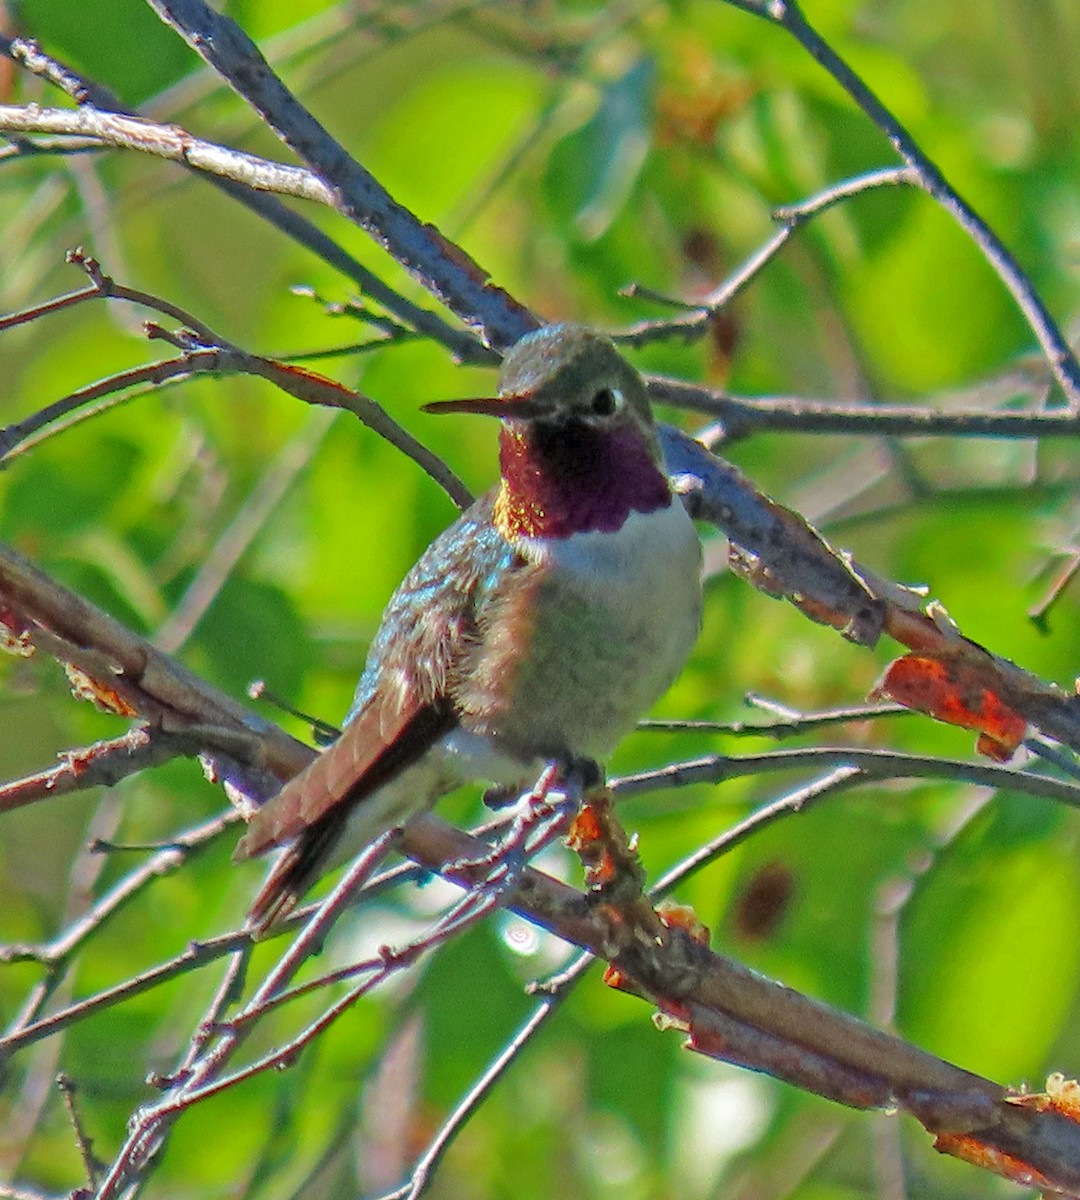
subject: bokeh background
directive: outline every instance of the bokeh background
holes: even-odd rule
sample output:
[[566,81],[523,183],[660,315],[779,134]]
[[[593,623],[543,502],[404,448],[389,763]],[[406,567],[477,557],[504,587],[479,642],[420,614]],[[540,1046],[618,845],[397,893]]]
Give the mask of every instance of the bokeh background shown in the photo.
[[[894,163],[890,146],[794,40],[718,0],[592,4],[251,0],[225,3],[304,102],[398,199],[462,244],[504,287],[541,314],[614,329],[670,310],[619,292],[631,283],[693,300],[769,238],[771,211],[851,174]],[[411,463],[349,417],[312,411],[260,381],[204,379],[140,396],[31,449],[0,472],[0,538],[143,634],[174,637],[203,566],[240,550],[178,651],[184,663],[239,698],[253,679],[332,722],[341,719],[385,600],[422,548],[455,515],[451,503]],[[1078,816],[1043,800],[924,781],[861,789],[763,832],[680,888],[725,953],[1001,1082],[1041,1084],[1049,1069],[1080,1075]],[[588,978],[456,1141],[431,1190],[437,1197],[998,1196],[1018,1189],[933,1154],[922,1131],[886,1115],[854,1114],[773,1081],[685,1054],[675,1033],[657,1033],[643,1004]],[[1036,404],[1046,398],[1045,368],[1011,299],[962,231],[921,192],[868,194],[812,222],[697,343],[661,342],[634,356],[641,366],[749,394],[974,406]],[[288,1072],[259,1078],[185,1114],[146,1196],[365,1196],[390,1185],[532,1006],[522,985],[565,962],[565,948],[504,917],[459,939],[346,1017]],[[912,441],[762,432],[727,451],[755,481],[887,578],[927,584],[971,638],[1070,688],[1080,662],[1079,589],[1067,590],[1043,629],[1029,619],[1078,533],[1077,458],[1071,442]],[[807,0],[807,13],[1012,249],[1066,329],[1076,315],[1080,226],[1080,10],[1069,1]],[[290,356],[371,341],[371,327],[322,306],[356,296],[350,283],[200,180],[154,159],[113,153],[0,162],[0,311],[9,312],[83,284],[63,252],[82,244],[119,280],[169,298],[251,351]],[[141,995],[12,1060],[0,1096],[0,1179],[59,1195],[83,1181],[75,1141],[51,1077],[70,1075],[98,1154],[111,1158],[151,1071],[170,1068],[207,1005],[219,973],[212,968]],[[799,711],[861,702],[895,649],[855,647],[728,574],[722,540],[706,529],[706,625],[692,661],[656,716],[768,720],[743,702],[749,691]],[[223,799],[193,763],[177,762],[114,789],[37,804],[0,821],[0,943],[47,941],[80,910],[90,831],[135,843],[165,839],[217,811]],[[273,158],[287,152],[139,0],[28,0],[3,6],[8,32],[25,32],[150,116]],[[230,866],[231,834],[121,910],[81,953],[60,996],[86,996],[239,922],[261,872]],[[99,302],[5,332],[0,339],[0,422],[16,421],[75,388],[155,356],[131,307]],[[494,475],[494,430],[469,418],[434,420],[418,412],[423,401],[490,390],[491,372],[455,366],[437,345],[410,342],[313,361],[373,397],[480,490]],[[0,777],[25,774],[124,725],[73,699],[55,663],[0,660]],[[652,876],[798,778],[766,776],[642,797],[622,810]],[[326,961],[408,933],[446,897],[434,886],[393,895],[340,931]],[[972,735],[913,716],[813,737],[969,758]],[[642,731],[619,750],[614,774],[712,751],[770,748],[770,740]],[[304,212],[386,280],[424,300],[394,264],[331,212]],[[0,965],[0,1020],[13,1020],[42,967]],[[60,103],[45,85],[5,65],[0,78],[5,103]],[[319,1009],[314,998],[265,1023],[254,1049],[265,1049]],[[92,886],[97,895],[141,860],[136,851],[108,856]],[[449,799],[439,811],[465,822],[479,813],[473,794]],[[576,880],[574,865],[555,854],[549,866]],[[665,412],[689,430],[701,419]]]

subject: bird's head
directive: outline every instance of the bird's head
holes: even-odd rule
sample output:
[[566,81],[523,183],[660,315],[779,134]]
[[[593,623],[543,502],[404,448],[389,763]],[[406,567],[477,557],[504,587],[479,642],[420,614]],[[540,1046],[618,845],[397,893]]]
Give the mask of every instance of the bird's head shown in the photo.
[[503,363],[496,397],[442,401],[424,406],[428,411],[490,414],[503,420],[500,448],[501,487],[496,508],[496,522],[506,537],[567,537],[580,532],[619,530],[631,512],[647,512],[666,506],[672,499],[643,379],[604,336],[575,325],[551,325],[525,336],[509,351]]
[[571,436],[581,428],[600,434],[638,432],[656,458],[660,457],[651,409],[642,377],[618,352],[610,340],[584,327],[568,324],[548,325],[524,337],[507,352],[499,377],[498,394],[494,397],[439,401],[424,406],[426,411],[441,413],[478,413],[496,416],[509,423],[530,422],[556,430],[563,429]]

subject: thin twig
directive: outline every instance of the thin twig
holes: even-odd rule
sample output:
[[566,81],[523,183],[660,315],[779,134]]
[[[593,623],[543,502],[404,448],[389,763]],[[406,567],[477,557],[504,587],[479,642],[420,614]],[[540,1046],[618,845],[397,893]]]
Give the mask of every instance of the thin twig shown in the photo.
[[169,981],[234,952],[251,941],[245,932],[234,931],[201,941],[193,941],[179,954],[110,988],[105,989],[0,1037],[0,1061],[29,1045],[51,1036],[95,1014],[147,992]]
[[187,1050],[171,1081],[157,1081],[163,1086],[175,1086],[175,1081],[188,1079],[198,1066],[218,1031],[227,1009],[238,1001],[241,995],[252,950],[252,944],[249,939],[232,953],[210,1005],[191,1036]]
[[69,958],[114,915],[128,904],[155,880],[175,871],[193,858],[239,820],[238,814],[228,810],[175,836],[166,848],[155,854],[139,867],[120,880],[93,904],[78,920],[67,926],[63,935],[48,943],[39,945],[15,944],[0,946],[0,963],[33,961],[54,968]]
[[1080,551],[1073,551],[1064,564],[1058,571],[1044,597],[1028,610],[1028,617],[1039,629],[1045,632],[1048,627],[1048,619],[1051,611],[1061,597],[1080,569]]
[[75,1137],[76,1143],[88,1182],[91,1187],[95,1186],[102,1166],[101,1161],[93,1154],[93,1142],[86,1132],[75,1101],[76,1085],[66,1074],[60,1073],[56,1079],[56,1085],[62,1097]]
[[834,767],[857,769],[865,780],[937,778],[1020,792],[1080,808],[1080,785],[1026,771],[990,764],[899,753],[895,751],[847,747],[810,747],[772,751],[756,755],[732,756],[716,755],[669,765],[659,769],[621,778],[610,786],[619,799],[652,791],[704,783],[716,784],[729,779],[795,769]]
[[414,461],[463,509],[472,501],[471,493],[447,465],[387,414],[374,400],[325,376],[247,352],[225,340],[188,311],[161,297],[122,285],[101,270],[100,263],[79,251],[72,251],[68,259],[85,270],[91,280],[89,287],[7,317],[8,325],[33,320],[93,299],[121,299],[170,316],[195,334],[171,332],[149,322],[145,327],[149,337],[168,342],[182,351],[180,357],[116,373],[61,398],[19,422],[0,429],[0,465],[25,441],[47,426],[108,395],[152,384],[188,378],[201,373],[216,374],[238,373],[258,376],[305,403],[347,410]]
[[[312,222],[286,206],[275,194],[254,190],[247,182],[206,171],[204,164],[180,158],[179,164],[217,187],[359,285],[364,293],[410,324],[414,329],[448,347],[457,362],[490,364],[498,360],[471,335],[446,323],[442,318],[401,295],[342,248]],[[47,54],[32,40],[0,36],[0,52],[59,87],[86,111],[103,110],[101,114],[140,119],[136,113],[120,104],[110,91]],[[67,153],[103,148],[100,138],[58,138],[46,143],[23,142],[17,149],[24,153]]]
[[102,398],[140,388],[148,384],[156,386],[167,382],[191,378],[199,369],[198,355],[152,363],[119,372],[78,389],[44,407],[25,419],[0,428],[0,465],[12,457],[22,444],[45,428]]
[[[816,780],[765,804],[694,851],[661,876],[650,890],[650,896],[664,896],[703,867],[747,840],[750,836],[783,817],[800,813],[819,801],[851,789],[868,778],[863,771],[856,766],[840,766]],[[618,789],[613,785],[613,791],[618,796]]]
[[674,720],[648,719],[637,722],[637,730],[650,732],[711,732],[743,737],[759,736],[779,739],[798,735],[835,724],[844,724],[888,717],[912,715],[912,710],[898,704],[877,703],[822,710],[818,712],[794,713],[772,722],[717,722],[705,720]]
[[775,209],[773,219],[781,226],[776,233],[723,282],[701,299],[687,306],[691,311],[668,318],[641,322],[618,334],[616,340],[625,345],[642,346],[660,338],[676,335],[686,337],[703,335],[717,314],[733,300],[776,256],[799,227],[837,204],[867,192],[886,187],[919,186],[918,176],[908,167],[890,167],[867,173],[839,182],[801,201]]
[[327,182],[332,206],[367,232],[436,297],[471,328],[481,331],[487,346],[504,351],[539,324],[535,317],[502,289],[489,282],[486,272],[430,225],[425,224],[397,202],[363,167],[359,165],[298,100],[286,89],[247,34],[231,19],[211,9],[203,0],[148,0],[149,5],[265,119],[283,141],[310,167],[314,177]]
[[750,397],[736,396],[680,381],[653,376],[647,380],[652,401],[713,416],[719,421],[717,427],[703,431],[698,438],[705,446],[727,445],[758,432],[793,432],[816,435],[1032,439],[1080,437],[1080,417],[1065,409],[1046,410],[1030,408],[1025,410],[950,409],[882,404],[847,404],[821,399],[794,397]]
[[407,1184],[383,1196],[380,1200],[416,1200],[428,1187],[438,1166],[447,1150],[463,1127],[526,1047],[546,1024],[594,960],[590,954],[580,956],[563,975],[561,986],[545,996],[480,1075],[447,1117],[424,1151],[415,1161]]
[[[160,1101],[141,1110],[130,1126],[128,1137],[108,1168],[100,1185],[97,1200],[110,1200],[123,1187],[137,1180],[160,1151],[169,1128],[178,1115],[198,1099],[221,1090],[218,1076],[247,1034],[242,1025],[232,1025],[194,1057],[185,1057],[185,1072],[171,1080],[168,1094]],[[243,1011],[255,1009],[282,990],[307,958],[317,951],[330,927],[343,910],[350,896],[369,875],[387,848],[389,840],[385,835],[360,855],[318,909],[285,954],[270,971],[256,990]],[[219,1016],[221,991],[210,1008],[215,1018]]]
[[28,804],[98,786],[112,786],[131,775],[190,752],[188,746],[158,729],[151,730],[137,725],[123,735],[78,751],[68,751],[60,755],[59,765],[0,785],[0,813],[10,811]]
[[924,153],[912,135],[852,68],[807,20],[797,0],[726,0],[730,4],[779,26],[792,35],[847,93],[892,144],[899,156],[917,177],[918,184],[944,208],[968,234],[1010,292],[1035,335],[1074,413],[1080,410],[1080,365],[1026,273],[993,231],[948,182],[940,168]]

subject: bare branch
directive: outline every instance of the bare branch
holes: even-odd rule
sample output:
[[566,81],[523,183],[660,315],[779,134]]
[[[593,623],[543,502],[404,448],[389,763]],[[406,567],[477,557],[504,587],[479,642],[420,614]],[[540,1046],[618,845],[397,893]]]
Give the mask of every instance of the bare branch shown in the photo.
[[735,466],[705,450],[698,442],[671,426],[661,425],[659,433],[667,467],[692,517],[715,524],[735,545],[758,557],[763,569],[754,582],[772,594],[785,595],[815,619],[831,624],[856,643],[874,645],[883,628],[884,606],[846,560],[831,548],[826,540],[800,516],[769,498],[752,484]]
[[539,323],[534,316],[504,291],[488,281],[487,273],[433,227],[422,222],[394,200],[366,170],[362,168],[282,84],[251,39],[233,20],[210,9],[202,0],[147,0],[151,7],[254,108],[329,189],[332,206],[366,231],[427,289],[495,349],[506,349]]
[[720,783],[727,779],[802,768],[818,771],[824,767],[843,768],[856,772],[844,786],[851,786],[857,781],[906,778],[937,778],[1020,792],[1080,808],[1080,785],[1009,767],[854,747],[810,747],[739,756],[714,755],[623,778],[612,784],[612,792],[619,797],[628,797],[657,789],[686,786],[698,783]]
[[748,721],[718,722],[703,720],[681,720],[647,719],[637,723],[638,731],[661,732],[709,732],[741,737],[761,737],[777,739],[794,736],[832,725],[873,720],[884,717],[911,716],[913,711],[899,704],[875,703],[828,709],[817,712],[800,713],[787,710],[789,714],[771,722],[752,722]]
[[75,1102],[77,1087],[67,1075],[61,1073],[57,1076],[56,1085],[62,1096],[86,1175],[87,1181],[91,1187],[95,1186],[102,1165],[93,1152],[93,1142],[85,1130]]
[[[886,187],[919,185],[919,178],[909,167],[886,168],[854,177],[831,186],[803,200],[775,210],[772,217],[781,225],[776,234],[723,282],[699,301],[687,306],[691,312],[662,320],[640,322],[617,336],[618,342],[640,347],[660,338],[676,335],[690,337],[703,335],[718,312],[731,302],[776,256],[799,227],[839,203],[864,193]],[[636,294],[636,289],[628,289],[630,295]]]
[[[498,360],[475,339],[401,295],[347,252],[309,220],[288,208],[274,194],[252,190],[246,183],[221,175],[207,173],[203,167],[180,159],[180,164],[207,180],[356,283],[369,296],[419,331],[446,346],[458,362],[491,363]],[[58,87],[89,112],[95,109],[116,115],[138,118],[138,114],[120,104],[110,91],[48,55],[32,39],[10,38],[0,33],[0,52]],[[50,143],[34,143],[23,139],[11,150],[22,153],[68,153],[103,147],[100,138],[87,139],[55,137]]]
[[100,145],[137,151],[189,166],[202,172],[230,179],[253,190],[291,196],[334,207],[334,195],[330,188],[310,170],[265,159],[197,138],[175,125],[165,125],[137,117],[89,108],[69,109],[0,105],[0,131],[20,133],[49,133],[95,139]]
[[0,465],[15,454],[27,441],[42,430],[93,404],[103,398],[130,391],[145,395],[145,385],[159,385],[188,378],[198,370],[198,360],[187,357],[153,363],[119,372],[72,392],[22,420],[0,428]]
[[248,944],[250,940],[245,932],[230,932],[211,939],[191,942],[185,950],[171,959],[45,1017],[22,1025],[0,1038],[0,1061],[26,1046],[51,1036],[84,1019],[144,993],[168,981],[230,954]]
[[561,978],[559,987],[548,992],[482,1073],[443,1123],[425,1150],[414,1163],[409,1180],[404,1186],[383,1196],[380,1200],[414,1200],[426,1190],[441,1160],[460,1131],[527,1046],[556,1012],[573,987],[595,960],[589,953],[579,956]]
[[239,814],[227,811],[174,837],[168,846],[158,851],[137,869],[122,879],[90,907],[80,920],[68,927],[63,936],[44,946],[13,945],[0,948],[0,962],[35,961],[54,968],[69,959],[108,919],[130,902],[155,880],[173,872],[195,857],[230,827],[240,820]]
[[125,700],[128,706],[170,736],[187,738],[203,749],[218,750],[251,767],[267,771],[280,781],[290,778],[311,760],[312,750],[204,682],[146,641],[76,594],[58,584],[9,548],[0,545],[0,600],[9,628],[15,613],[21,627],[14,631],[30,645],[38,646],[61,661],[75,664]]
[[780,431],[815,434],[917,437],[1004,438],[1076,438],[1080,433],[1080,417],[1067,409],[1004,411],[981,409],[945,409],[884,404],[858,405],[798,397],[740,397],[664,377],[650,376],[647,383],[654,402],[703,413],[718,418],[718,426],[699,435],[704,445],[730,444],[760,431]]
[[100,786],[110,786],[131,775],[190,752],[186,744],[157,731],[138,726],[117,738],[97,743],[83,750],[63,753],[57,766],[0,786],[0,812],[6,812],[40,800]]
[[92,281],[90,287],[16,313],[0,323],[0,331],[94,299],[119,299],[166,314],[186,326],[182,333],[172,333],[150,322],[145,327],[149,338],[166,341],[182,351],[180,357],[119,372],[67,395],[19,422],[0,429],[0,464],[39,430],[110,394],[197,375],[237,373],[259,376],[306,403],[347,410],[419,465],[462,508],[472,501],[469,490],[447,465],[388,415],[374,400],[321,374],[247,352],[223,339],[192,314],[167,300],[117,283],[112,277],[104,273],[96,260],[77,250],[69,253],[69,260],[84,269]]
[[1016,713],[1051,737],[1080,752],[1080,699],[1057,686],[1046,682],[963,636],[942,607],[918,591],[887,581],[868,568],[837,553],[801,516],[764,496],[734,466],[710,454],[688,436],[663,426],[660,431],[668,466],[693,516],[716,524],[741,551],[733,563],[745,578],[767,594],[785,597],[811,619],[834,627],[855,643],[872,644],[882,631],[913,651],[934,656],[958,665],[970,679],[997,695]]
[[1073,411],[1080,410],[1080,365],[1026,273],[994,232],[949,183],[941,170],[922,150],[912,135],[852,68],[807,20],[797,0],[727,0],[731,5],[776,24],[791,34],[846,92],[886,137],[924,190],[940,204],[970,236],[1013,297],[1035,335]]
[[[722,1026],[734,1059],[750,1064],[769,1061],[769,1070],[781,1077],[859,1107],[898,1104],[933,1131],[964,1128],[1043,1171],[1064,1191],[1080,1184],[1080,1128],[1051,1113],[1042,1113],[1010,1103],[1004,1089],[767,979],[711,951],[677,929],[644,931],[626,920],[627,912],[621,907],[613,925],[607,924],[605,904],[591,903],[550,878],[530,869],[508,902],[516,911],[603,957],[669,1015],[670,1023],[688,1029],[693,1048],[712,1053],[725,1043],[718,1038]],[[405,833],[405,852],[431,868],[467,857],[467,836],[422,817],[411,822]],[[452,873],[463,886],[472,886],[469,873]]]

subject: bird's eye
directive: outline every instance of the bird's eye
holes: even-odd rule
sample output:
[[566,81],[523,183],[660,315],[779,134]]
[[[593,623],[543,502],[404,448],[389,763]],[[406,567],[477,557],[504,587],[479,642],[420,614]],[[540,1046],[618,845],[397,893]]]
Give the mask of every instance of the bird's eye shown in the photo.
[[591,408],[593,413],[598,416],[612,416],[619,407],[621,397],[619,393],[609,388],[602,388],[596,392],[592,399]]

